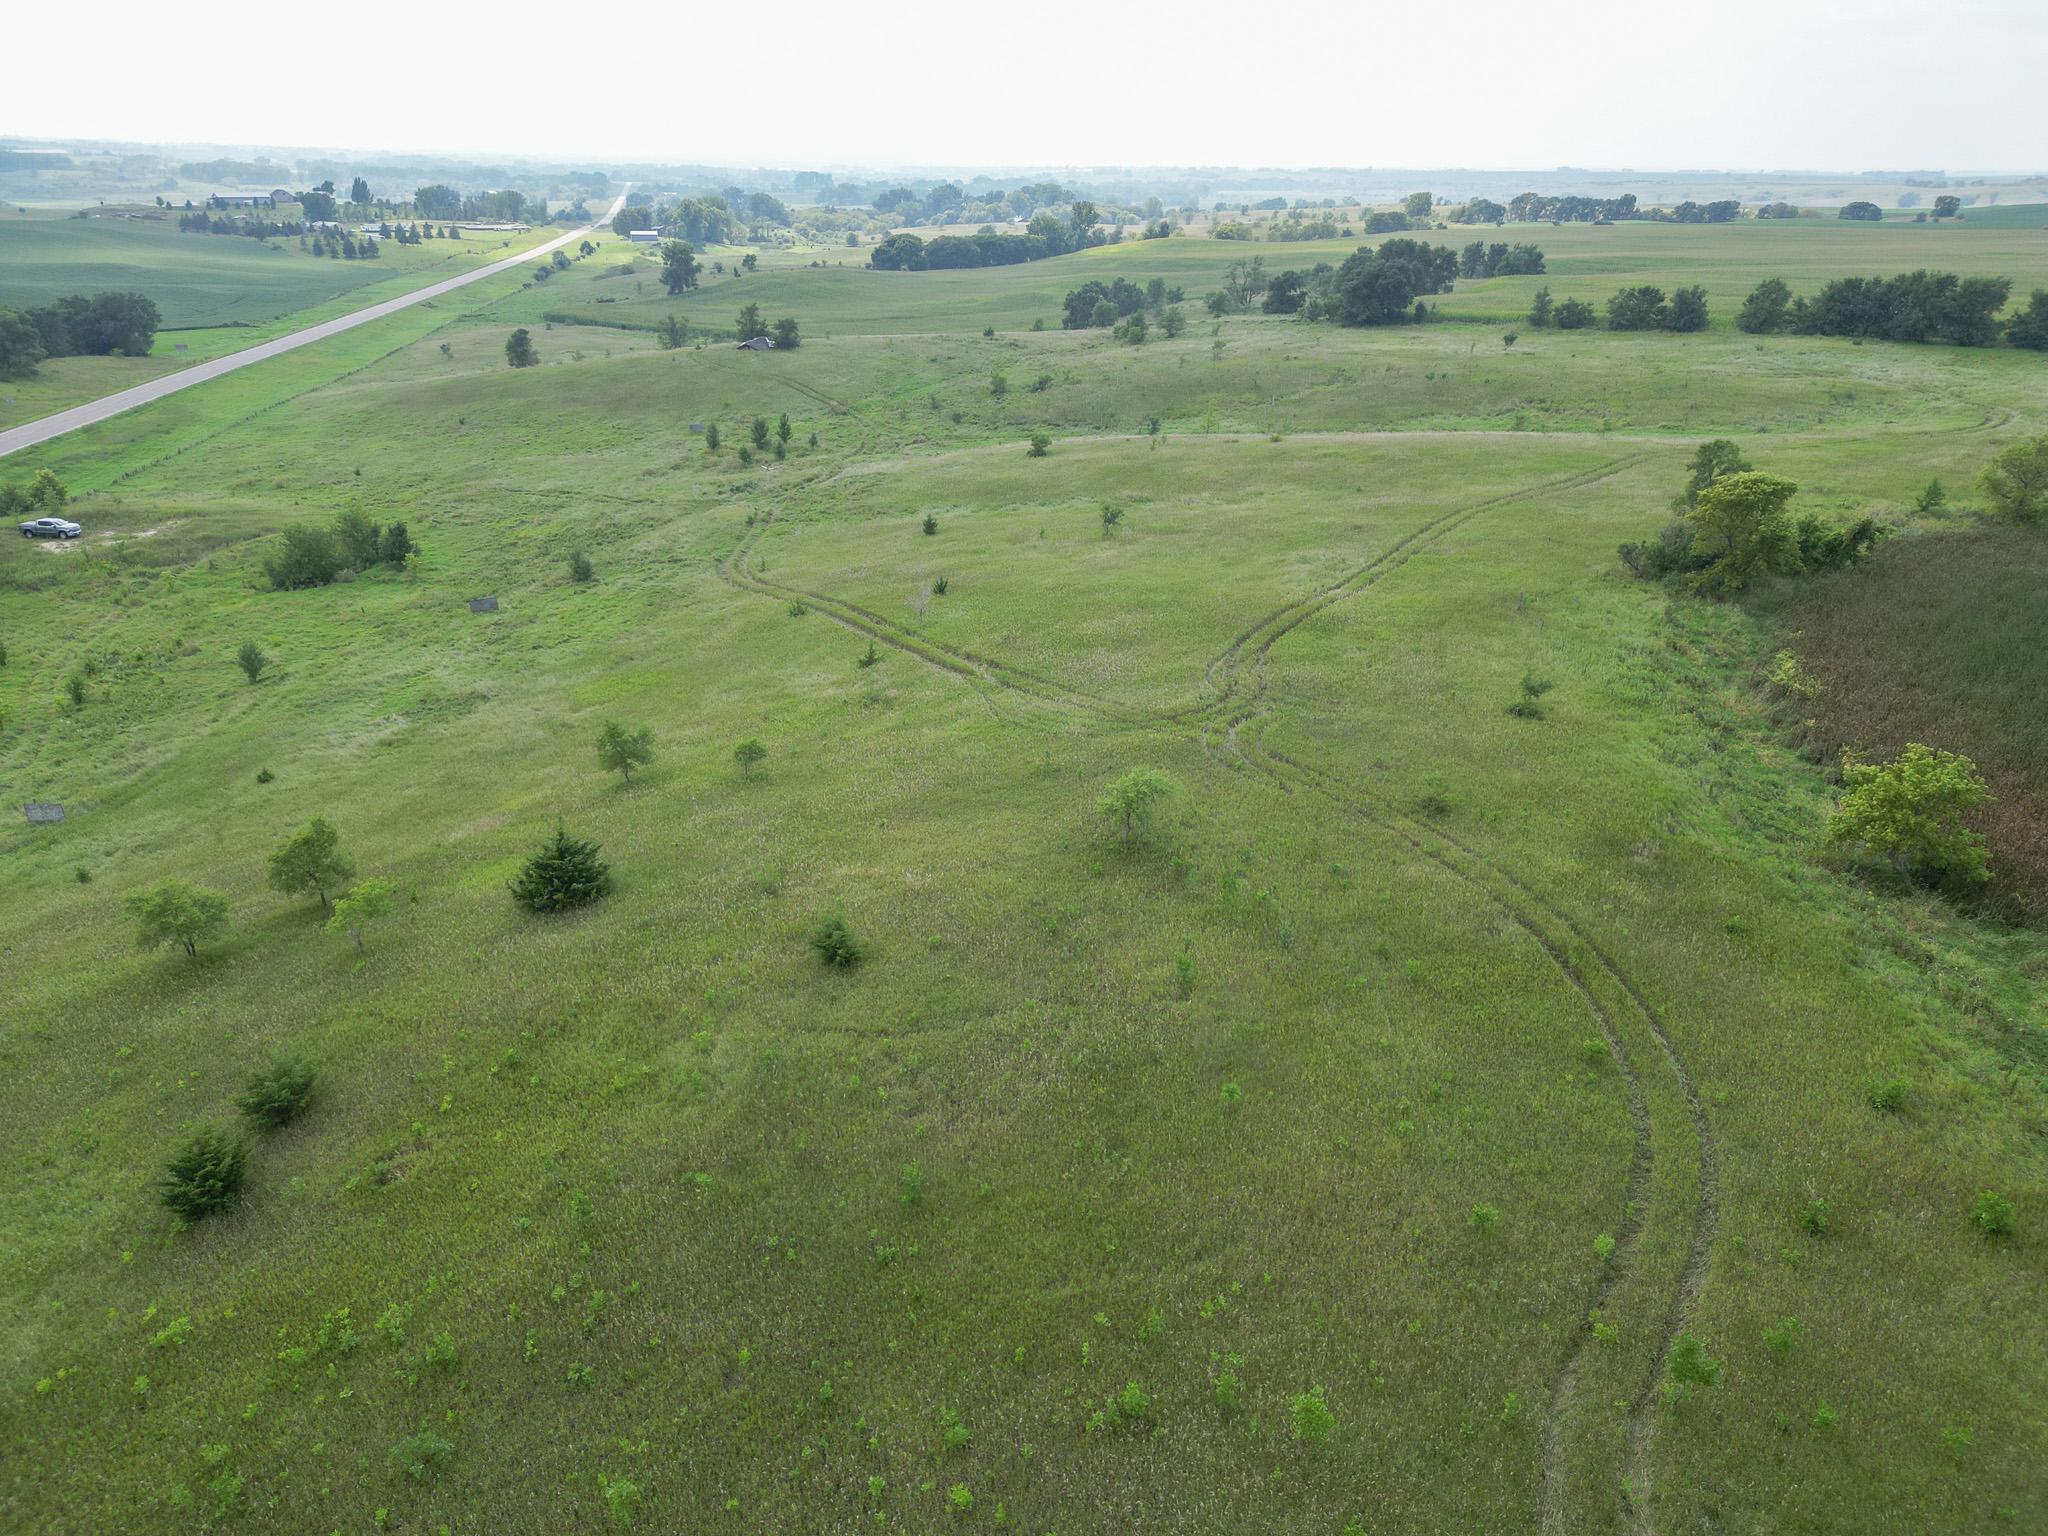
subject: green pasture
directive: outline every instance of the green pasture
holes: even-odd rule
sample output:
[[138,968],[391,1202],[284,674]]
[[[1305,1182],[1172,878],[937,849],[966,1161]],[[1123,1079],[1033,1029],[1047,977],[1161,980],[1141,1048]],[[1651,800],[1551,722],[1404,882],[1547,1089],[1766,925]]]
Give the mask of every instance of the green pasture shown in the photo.
[[[983,273],[878,274],[780,259],[670,302],[614,248],[540,285],[501,278],[6,460],[0,478],[55,467],[88,534],[74,545],[0,543],[0,801],[62,800],[64,823],[0,833],[0,1236],[0,1525],[35,1531],[399,1531],[1670,1532],[2032,1531],[2045,1523],[2045,941],[1859,878],[1818,846],[1833,790],[1755,679],[1796,627],[1794,593],[1719,607],[1628,579],[1614,548],[1659,526],[1699,439],[1727,434],[1819,511],[1947,538],[1990,454],[2043,425],[2035,357],[1771,337],[1501,334],[1476,323],[1359,333],[1245,316],[1137,347],[1057,329],[1058,295],[1092,275],[1209,285],[1242,247],[1164,240]],[[2017,234],[1877,229],[1543,229],[1557,294],[1575,260],[1593,289],[1938,264],[2024,276]],[[274,1048],[321,1060],[310,1113],[255,1140],[242,1208],[177,1231],[151,1187],[181,1133],[233,1119],[242,1074]],[[263,882],[268,849],[315,814],[400,898],[363,950]],[[408,524],[421,556],[308,592],[267,591],[259,569],[281,528],[352,509]],[[516,909],[504,885],[557,825],[602,842],[617,888],[588,911],[543,920]],[[227,892],[234,926],[197,958],[136,951],[121,895],[171,875]],[[721,332],[749,299],[805,327],[794,353],[653,343],[663,313]],[[1125,847],[1094,808],[1105,782],[1143,764],[1179,781],[1152,828]],[[656,757],[626,785],[592,751],[603,721],[651,727]],[[868,947],[850,971],[822,967],[806,938],[836,912]],[[2014,1232],[1987,1239],[1970,1217],[1984,1189],[2014,1202]],[[1671,1376],[1681,1332],[1719,1365],[1712,1385]],[[1906,511],[1932,474],[1957,490],[1944,519]],[[736,449],[787,413],[787,457]],[[531,330],[542,366],[504,366],[512,328]],[[1541,719],[1509,715],[1525,678],[1547,683]],[[274,660],[253,686],[234,663],[251,639]],[[1254,245],[1277,268],[1318,253]]]

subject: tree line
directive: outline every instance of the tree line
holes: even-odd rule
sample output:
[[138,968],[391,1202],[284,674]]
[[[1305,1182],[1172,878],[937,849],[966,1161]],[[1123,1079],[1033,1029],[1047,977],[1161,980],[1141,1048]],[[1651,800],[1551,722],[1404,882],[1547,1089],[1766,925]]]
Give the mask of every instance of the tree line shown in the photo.
[[152,300],[135,292],[104,292],[93,295],[70,295],[45,306],[17,309],[0,307],[0,378],[16,379],[30,377],[44,358],[80,355],[147,355],[160,324],[160,313]]
[[937,270],[1020,264],[1109,243],[1109,234],[1098,227],[1099,209],[1086,200],[1074,203],[1066,221],[1046,212],[1034,216],[1022,234],[998,233],[988,226],[970,236],[936,236],[929,240],[901,231],[887,237],[870,253],[870,267],[880,270]]
[[1738,328],[1749,334],[1790,333],[1917,342],[1944,340],[1961,346],[1989,346],[2002,339],[2019,348],[2048,351],[2048,290],[2033,290],[2026,307],[2001,322],[1999,316],[2013,290],[2010,278],[1974,277],[1922,269],[1887,277],[1846,277],[1828,281],[1816,296],[1795,298],[1783,279],[1769,278],[1752,290],[1736,319]]

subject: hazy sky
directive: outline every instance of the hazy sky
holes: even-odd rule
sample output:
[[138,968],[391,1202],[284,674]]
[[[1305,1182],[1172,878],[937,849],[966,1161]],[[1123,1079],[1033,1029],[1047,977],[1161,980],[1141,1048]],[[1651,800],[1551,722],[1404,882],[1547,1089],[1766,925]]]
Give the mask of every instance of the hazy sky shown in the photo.
[[0,31],[14,63],[0,98],[0,133],[559,157],[734,164],[1264,165],[2039,170],[2048,165],[2048,0],[1565,0],[1459,0],[1437,7],[1314,0],[1277,6],[896,0],[892,3],[532,5],[374,0],[336,7],[247,0],[104,0],[88,9],[20,3]]

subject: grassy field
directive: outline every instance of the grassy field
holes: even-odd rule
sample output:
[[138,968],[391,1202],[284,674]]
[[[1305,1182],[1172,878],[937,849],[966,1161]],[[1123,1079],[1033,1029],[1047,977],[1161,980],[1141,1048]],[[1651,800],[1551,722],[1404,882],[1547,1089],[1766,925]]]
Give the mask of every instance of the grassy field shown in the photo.
[[324,259],[299,250],[296,238],[266,242],[244,237],[180,233],[169,213],[161,221],[49,216],[0,218],[0,305],[30,308],[78,292],[140,291],[156,302],[164,322],[148,358],[76,357],[47,360],[31,379],[0,382],[0,428],[12,426],[425,286],[549,238],[549,230],[402,246],[388,241],[376,261]]
[[[0,545],[3,798],[63,800],[68,820],[0,837],[0,1158],[0,1516],[47,1532],[731,1530],[1798,1532],[2041,1529],[2048,1227],[2042,1048],[2048,940],[1860,881],[1818,857],[1831,790],[1752,681],[1787,629],[1786,606],[1714,607],[1628,579],[1613,551],[1660,524],[1697,440],[1727,434],[1817,509],[1957,537],[1904,511],[1931,473],[1960,489],[1998,448],[2044,426],[2035,358],[1782,338],[1496,335],[1472,324],[1366,334],[1249,316],[1142,347],[1027,326],[1084,277],[1161,275],[1199,292],[1237,249],[1183,240],[962,275],[775,267],[669,302],[614,249],[539,288],[487,284],[7,461],[11,479],[48,463],[74,485],[77,546]],[[1969,231],[1882,227],[1765,246],[1744,229],[1543,231],[1554,268],[1738,292],[1760,275],[1940,264],[2026,275],[2019,252]],[[256,1142],[241,1209],[177,1231],[151,1185],[185,1129],[230,1121],[243,1072],[274,1047],[321,1059],[311,1113]],[[265,891],[264,854],[316,813],[403,896],[361,955],[306,902]],[[421,557],[310,592],[262,591],[260,561],[280,528],[350,508],[409,522]],[[503,885],[557,824],[603,842],[618,888],[574,917],[523,916]],[[234,928],[197,958],[135,950],[121,894],[174,873],[230,894]],[[723,328],[749,298],[804,323],[802,349],[763,356],[544,315]],[[1181,783],[1152,832],[1123,847],[1093,807],[1107,779],[1149,763]],[[603,720],[650,725],[657,756],[625,786],[591,750]],[[849,972],[820,967],[805,937],[837,911],[869,947]],[[788,458],[738,462],[749,421],[788,413]],[[1990,752],[1991,708],[1942,716],[1943,745]],[[1987,1240],[1970,1215],[1987,1188],[2014,1203],[2013,1234]],[[1713,1385],[1673,1377],[1681,1334],[1719,1364]],[[1542,720],[1508,715],[1525,675],[1552,682]],[[512,326],[532,329],[543,366],[503,367]],[[233,664],[252,638],[276,659],[255,686]]]

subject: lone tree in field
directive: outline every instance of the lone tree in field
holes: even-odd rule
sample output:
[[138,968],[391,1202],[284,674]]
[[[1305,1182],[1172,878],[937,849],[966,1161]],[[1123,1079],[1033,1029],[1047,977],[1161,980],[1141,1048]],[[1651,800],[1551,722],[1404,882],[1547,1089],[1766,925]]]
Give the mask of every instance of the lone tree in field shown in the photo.
[[629,785],[632,767],[649,763],[653,755],[651,728],[630,729],[614,721],[607,721],[602,725],[596,741],[596,748],[601,766],[608,771],[621,771],[625,783]]
[[1737,594],[1762,575],[1798,568],[1797,542],[1785,506],[1798,487],[1793,482],[1770,474],[1746,471],[1723,476],[1702,490],[1686,517],[1695,530],[1695,549],[1713,562],[1690,578],[1698,591],[1723,595]]
[[592,841],[571,838],[559,827],[555,835],[529,859],[509,888],[518,903],[537,913],[551,913],[591,904],[608,893],[611,884],[609,866],[599,859],[599,845]]
[[1149,824],[1157,804],[1178,791],[1178,782],[1165,771],[1152,767],[1140,767],[1131,770],[1109,784],[1098,800],[1098,810],[1117,827],[1121,843],[1127,844]]
[[2023,525],[2032,525],[2048,517],[2048,434],[2012,446],[2000,453],[1983,472],[1980,482],[2000,515]]
[[131,893],[124,900],[123,909],[137,923],[137,943],[140,948],[153,949],[166,944],[177,944],[190,957],[196,957],[197,946],[224,931],[229,921],[229,907],[225,895],[169,878],[152,887]]
[[214,1128],[198,1130],[174,1153],[158,1186],[161,1202],[185,1223],[195,1222],[234,1204],[239,1198],[246,1171],[246,1146],[240,1139]]
[[747,303],[740,312],[736,324],[736,339],[741,342],[770,335],[769,328],[761,317],[758,303]]
[[1038,457],[1047,456],[1052,440],[1049,434],[1041,433],[1032,434],[1027,456]]
[[260,646],[253,641],[244,641],[237,653],[237,664],[244,672],[250,684],[255,684],[270,660]]
[[318,897],[324,910],[331,906],[329,892],[345,885],[355,875],[354,863],[339,851],[338,831],[324,818],[315,817],[297,832],[286,838],[269,856],[268,881],[271,887],[286,894],[297,894],[311,889]]
[[675,295],[698,286],[698,268],[693,247],[685,241],[672,240],[664,243],[662,250],[662,278],[667,294]]
[[1990,877],[1985,840],[1962,824],[1962,815],[1990,799],[1984,780],[1969,757],[1913,743],[1888,764],[1860,764],[1845,755],[1843,765],[1844,799],[1828,824],[1827,837],[1831,843],[1860,845],[1890,862],[1899,875],[1936,885],[1977,886]]
[[743,779],[750,778],[752,771],[768,757],[768,749],[756,738],[750,738],[736,745],[734,752],[734,759],[742,769]]
[[348,932],[360,955],[363,951],[363,929],[389,912],[396,890],[395,882],[387,879],[374,878],[359,882],[345,895],[335,901],[327,926],[329,932]]
[[782,317],[774,323],[772,338],[777,349],[781,351],[796,350],[801,344],[801,336],[798,322],[794,318]]
[[528,330],[524,328],[514,330],[507,339],[505,351],[508,364],[516,369],[538,364],[539,358]]

